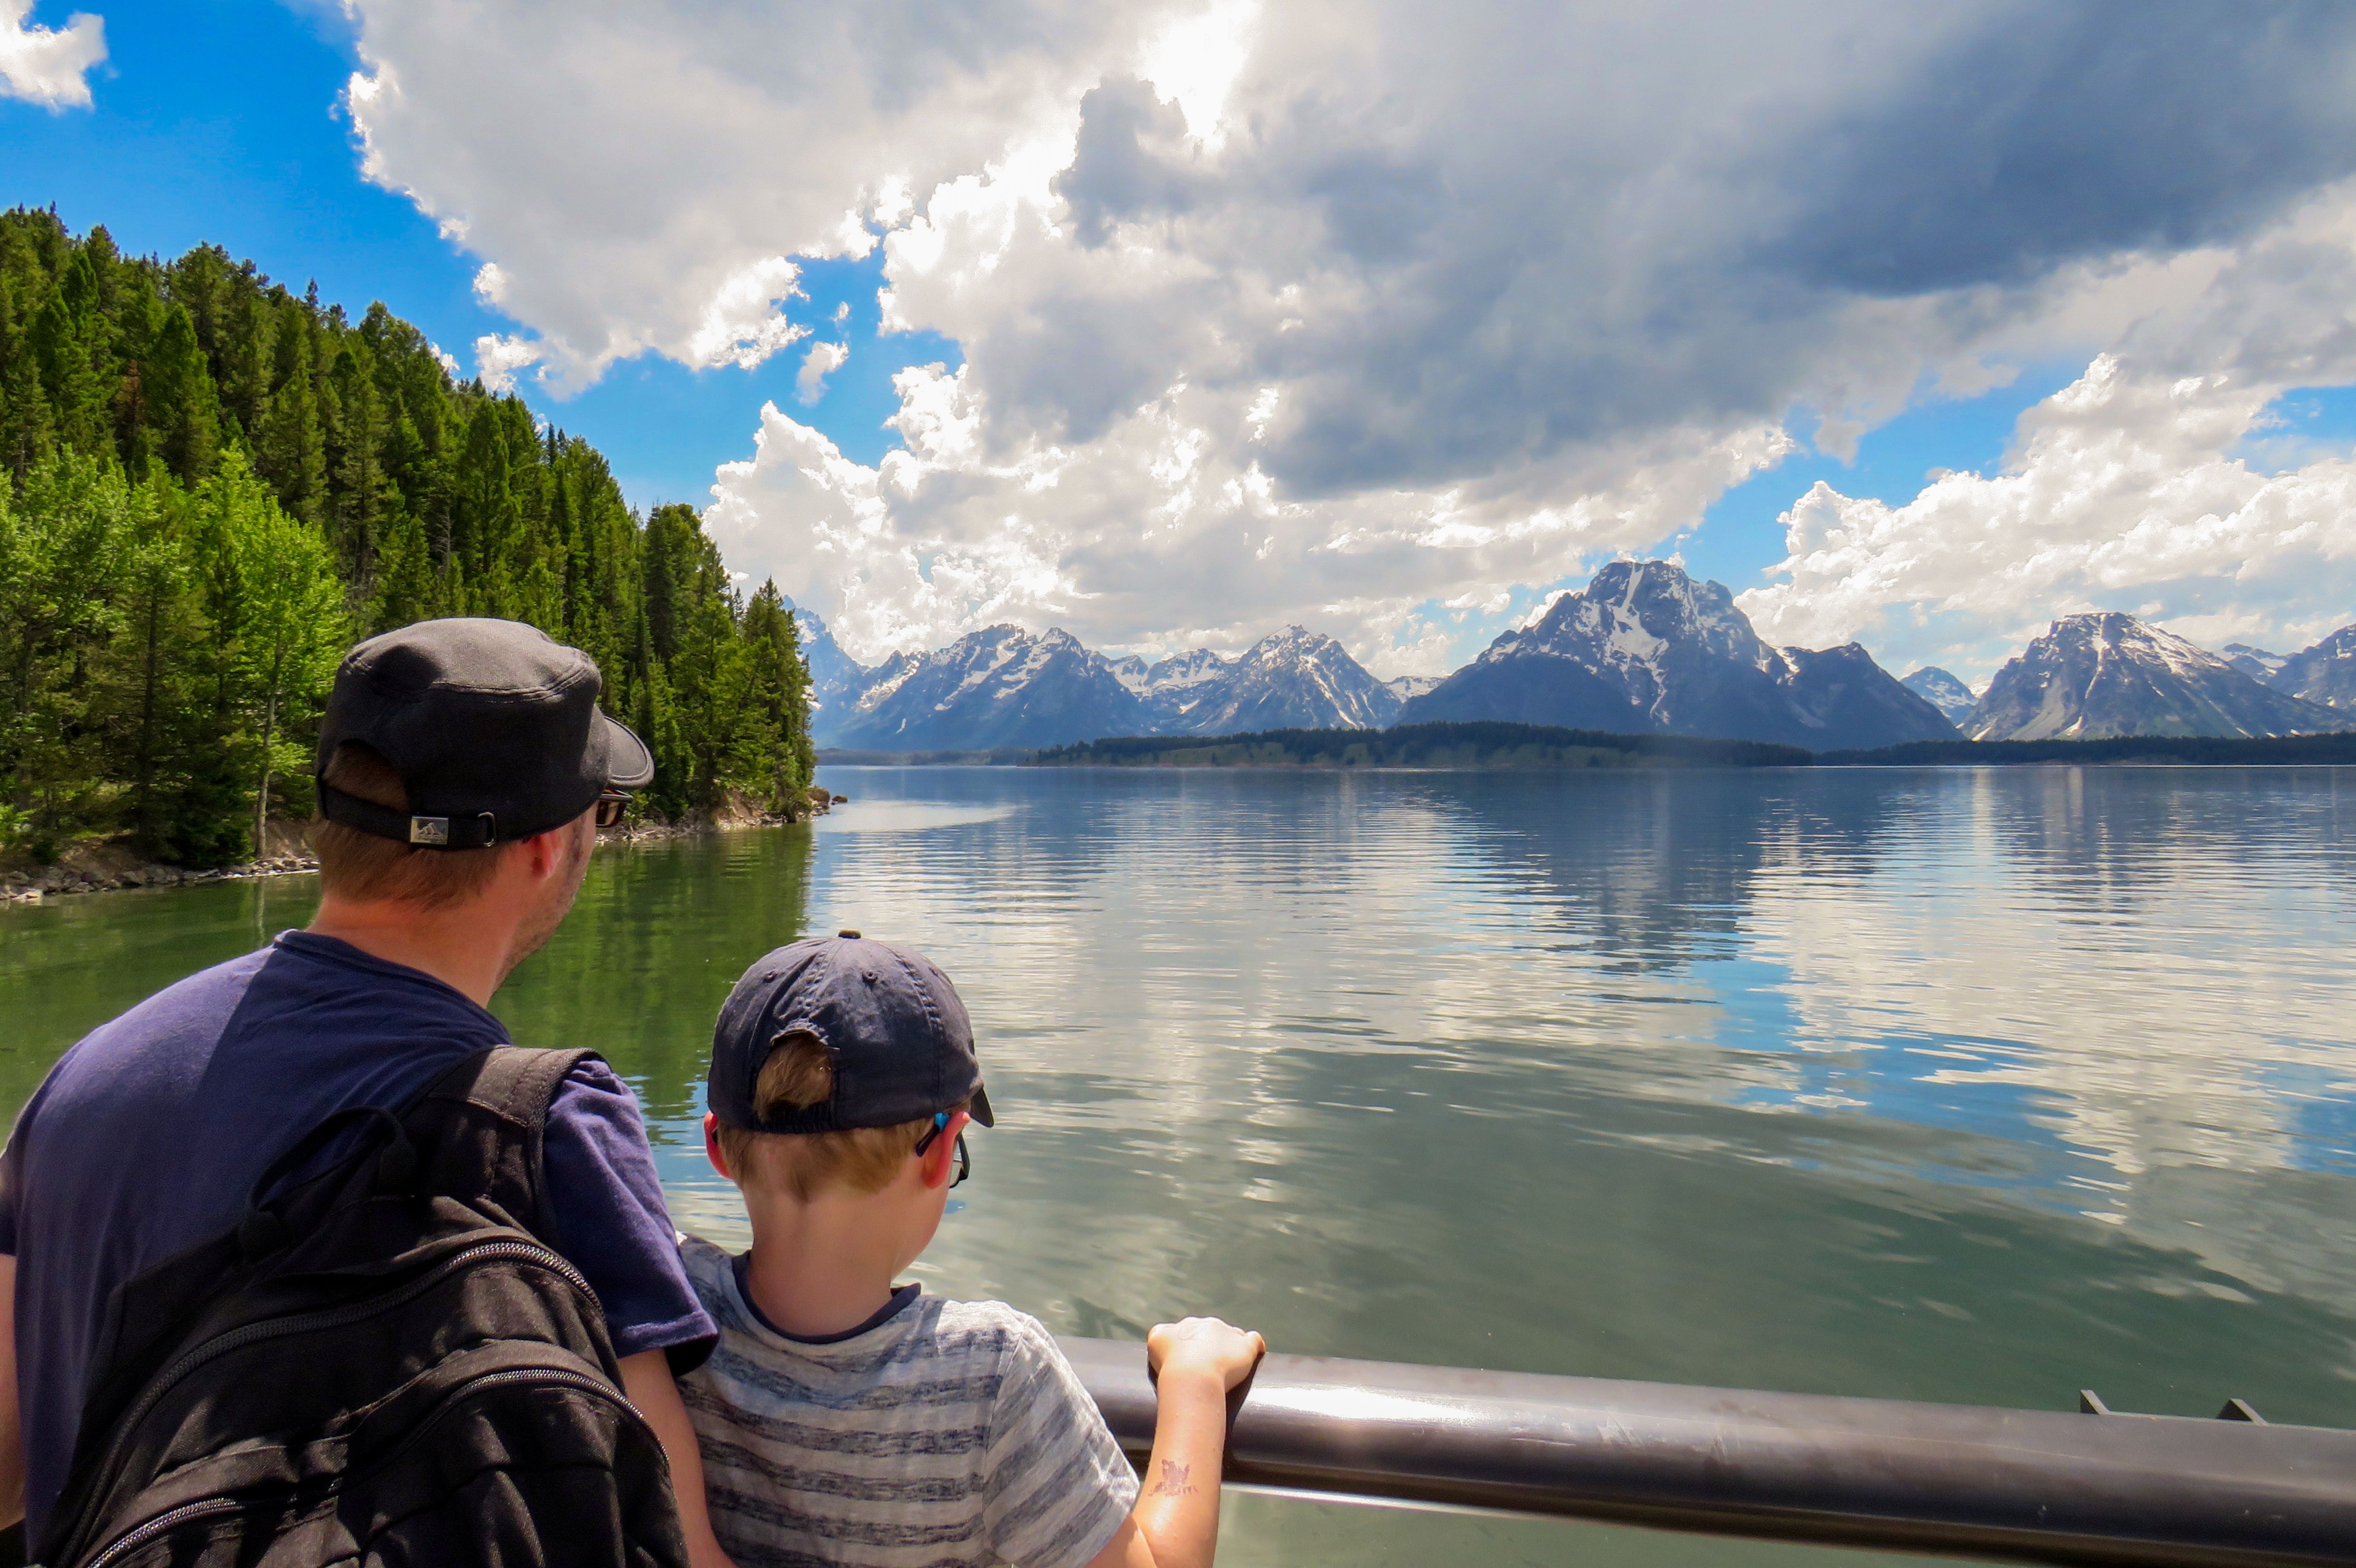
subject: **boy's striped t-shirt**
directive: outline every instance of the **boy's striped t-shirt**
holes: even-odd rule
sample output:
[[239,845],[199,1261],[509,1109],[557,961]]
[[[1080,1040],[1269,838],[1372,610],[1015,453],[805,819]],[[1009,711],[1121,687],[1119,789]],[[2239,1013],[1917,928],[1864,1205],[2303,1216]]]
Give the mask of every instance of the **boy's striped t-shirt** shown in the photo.
[[680,1385],[700,1443],[710,1512],[720,1543],[740,1568],[808,1568],[825,1563],[876,1568],[1080,1568],[1109,1542],[1136,1500],[1138,1480],[1076,1375],[1038,1321],[1000,1302],[962,1303],[906,1291],[883,1320],[826,1341],[792,1339],[767,1326],[744,1297],[734,1255],[691,1235],[680,1242],[690,1280],[721,1330],[717,1348]]

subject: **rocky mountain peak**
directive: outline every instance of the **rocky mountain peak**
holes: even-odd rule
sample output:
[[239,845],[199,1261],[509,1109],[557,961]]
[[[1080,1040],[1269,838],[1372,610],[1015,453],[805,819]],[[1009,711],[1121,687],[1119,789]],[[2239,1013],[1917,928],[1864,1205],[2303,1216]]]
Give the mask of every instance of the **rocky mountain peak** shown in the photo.
[[2232,643],[2222,649],[2222,656],[2228,664],[2258,680],[2269,683],[2285,664],[2289,656],[2242,643]]
[[[1515,636],[1515,651],[1538,652],[1576,658],[1594,668],[1650,667],[1669,648],[1687,649],[1710,657],[1733,660],[1766,672],[1774,667],[1774,652],[1758,637],[1723,584],[1694,579],[1672,561],[1621,561],[1601,568],[1585,589],[1563,594],[1534,625]],[[1499,655],[1504,638],[1483,656]]]
[[1612,561],[1581,590],[1561,595],[1531,626],[1499,636],[1475,662],[1401,709],[1400,721],[1497,720],[1630,732],[1657,731],[1770,741],[1822,749],[1865,747],[1954,736],[1954,729],[1932,705],[1897,683],[1857,644],[1831,651],[1776,650],[1761,640],[1723,584],[1694,580],[1673,561]]
[[2140,734],[2248,736],[2323,732],[2340,726],[2329,709],[2267,688],[2223,657],[2164,630],[2121,613],[2086,613],[2062,617],[1999,671],[1963,726],[1971,738],[1984,740],[2092,739]]
[[1927,700],[1953,723],[1960,724],[1976,704],[1976,697],[1965,684],[1949,672],[1937,667],[1924,667],[1901,678],[1901,684]]
[[[2267,682],[2270,686],[2295,697],[2343,709],[2356,709],[2356,624],[2338,630],[2314,645],[2285,658]],[[2351,727],[2356,727],[2356,719],[2351,719]]]
[[1207,648],[1198,648],[1166,656],[1154,664],[1147,674],[1147,688],[1160,692],[1194,687],[1222,678],[1230,669],[1232,661]]

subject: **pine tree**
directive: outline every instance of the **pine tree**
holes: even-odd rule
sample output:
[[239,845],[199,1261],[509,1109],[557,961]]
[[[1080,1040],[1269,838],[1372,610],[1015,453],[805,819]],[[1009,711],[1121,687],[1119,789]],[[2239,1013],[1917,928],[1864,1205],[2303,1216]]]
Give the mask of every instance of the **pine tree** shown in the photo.
[[88,756],[91,694],[88,653],[124,630],[120,593],[127,556],[149,521],[146,504],[111,460],[60,451],[37,465],[13,505],[0,496],[0,777],[11,805],[31,816],[37,831],[49,836],[66,830],[105,782]]
[[740,622],[746,687],[746,719],[739,741],[738,765],[746,786],[773,812],[783,810],[804,796],[814,773],[815,751],[809,731],[809,670],[799,649],[798,628],[773,580],[765,581],[747,604]]
[[669,506],[641,520],[590,444],[537,421],[520,400],[454,380],[430,343],[378,303],[355,323],[308,288],[298,295],[210,245],[167,264],[120,255],[102,229],[77,240],[49,211],[0,213],[0,809],[55,843],[75,833],[123,833],[147,854],[189,865],[224,864],[254,848],[272,811],[302,809],[321,680],[347,639],[437,614],[518,615],[587,650],[606,676],[605,704],[646,738],[659,766],[644,808],[669,817],[717,808],[735,791],[794,810],[809,774],[805,675],[790,619],[770,588],[744,605],[693,509]]
[[190,315],[183,305],[169,306],[140,367],[145,427],[151,434],[152,449],[173,475],[187,482],[199,481],[212,470],[219,440],[217,398]]
[[273,312],[273,388],[262,411],[253,453],[253,467],[273,485],[282,506],[292,514],[317,526],[324,518],[327,485],[325,442],[313,380],[315,322],[299,307],[287,303]]
[[239,454],[231,453],[197,496],[200,526],[217,560],[214,627],[228,635],[229,684],[252,746],[248,772],[253,779],[252,843],[262,853],[273,782],[284,773],[307,773],[305,752],[294,739],[313,724],[347,638],[343,587],[335,574],[333,554],[316,529],[284,510]]

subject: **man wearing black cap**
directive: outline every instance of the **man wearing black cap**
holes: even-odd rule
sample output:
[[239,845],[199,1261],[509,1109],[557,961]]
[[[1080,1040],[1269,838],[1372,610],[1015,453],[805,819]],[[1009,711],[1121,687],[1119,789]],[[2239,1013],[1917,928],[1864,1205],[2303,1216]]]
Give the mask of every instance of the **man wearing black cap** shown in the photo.
[[[360,643],[342,662],[321,729],[316,845],[322,898],[311,927],[175,985],[94,1031],[63,1055],[19,1117],[0,1167],[0,1308],[13,1318],[0,1344],[0,1524],[13,1520],[17,1482],[33,1541],[63,1487],[110,1295],[124,1280],[235,1223],[255,1180],[298,1136],[338,1109],[404,1104],[460,1060],[509,1039],[486,1005],[509,972],[553,933],[577,892],[599,828],[654,772],[644,744],[597,708],[601,677],[589,656],[515,622],[461,619],[422,623]],[[635,1097],[609,1069],[593,1061],[575,1070],[552,1101],[545,1136],[546,1239],[586,1276],[604,1307],[628,1393],[654,1425],[670,1458],[691,1551],[698,1563],[723,1563],[704,1516],[697,1449],[670,1372],[695,1365],[717,1332],[682,1273]]]

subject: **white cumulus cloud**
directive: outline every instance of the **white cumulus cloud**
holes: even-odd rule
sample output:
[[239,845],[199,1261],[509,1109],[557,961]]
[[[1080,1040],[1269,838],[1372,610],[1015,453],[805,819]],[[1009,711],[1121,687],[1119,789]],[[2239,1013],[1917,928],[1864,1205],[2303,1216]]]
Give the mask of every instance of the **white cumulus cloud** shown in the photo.
[[1997,473],[1946,473],[1902,505],[1846,496],[1820,482],[1784,514],[1788,554],[1772,584],[1740,594],[1739,603],[1774,641],[1817,645],[1860,636],[1895,664],[1940,663],[1960,673],[1984,674],[2056,615],[2097,609],[2135,613],[2211,646],[2240,640],[2292,650],[2356,618],[2356,464],[2343,442],[2319,450],[2270,411],[2295,388],[2356,381],[2356,192],[2335,191],[2210,271],[2197,293],[2144,315],[2076,381],[2022,415],[2009,458]]
[[62,29],[28,23],[33,0],[0,0],[0,97],[15,98],[56,110],[91,107],[92,99],[87,80],[88,71],[107,58],[102,17],[74,12]]
[[826,379],[847,362],[850,351],[847,344],[836,340],[814,344],[806,354],[796,378],[798,400],[806,406],[816,404],[823,394]]
[[545,347],[541,344],[502,335],[487,335],[477,337],[474,345],[477,376],[488,389],[498,394],[515,390],[518,372],[542,360]]

